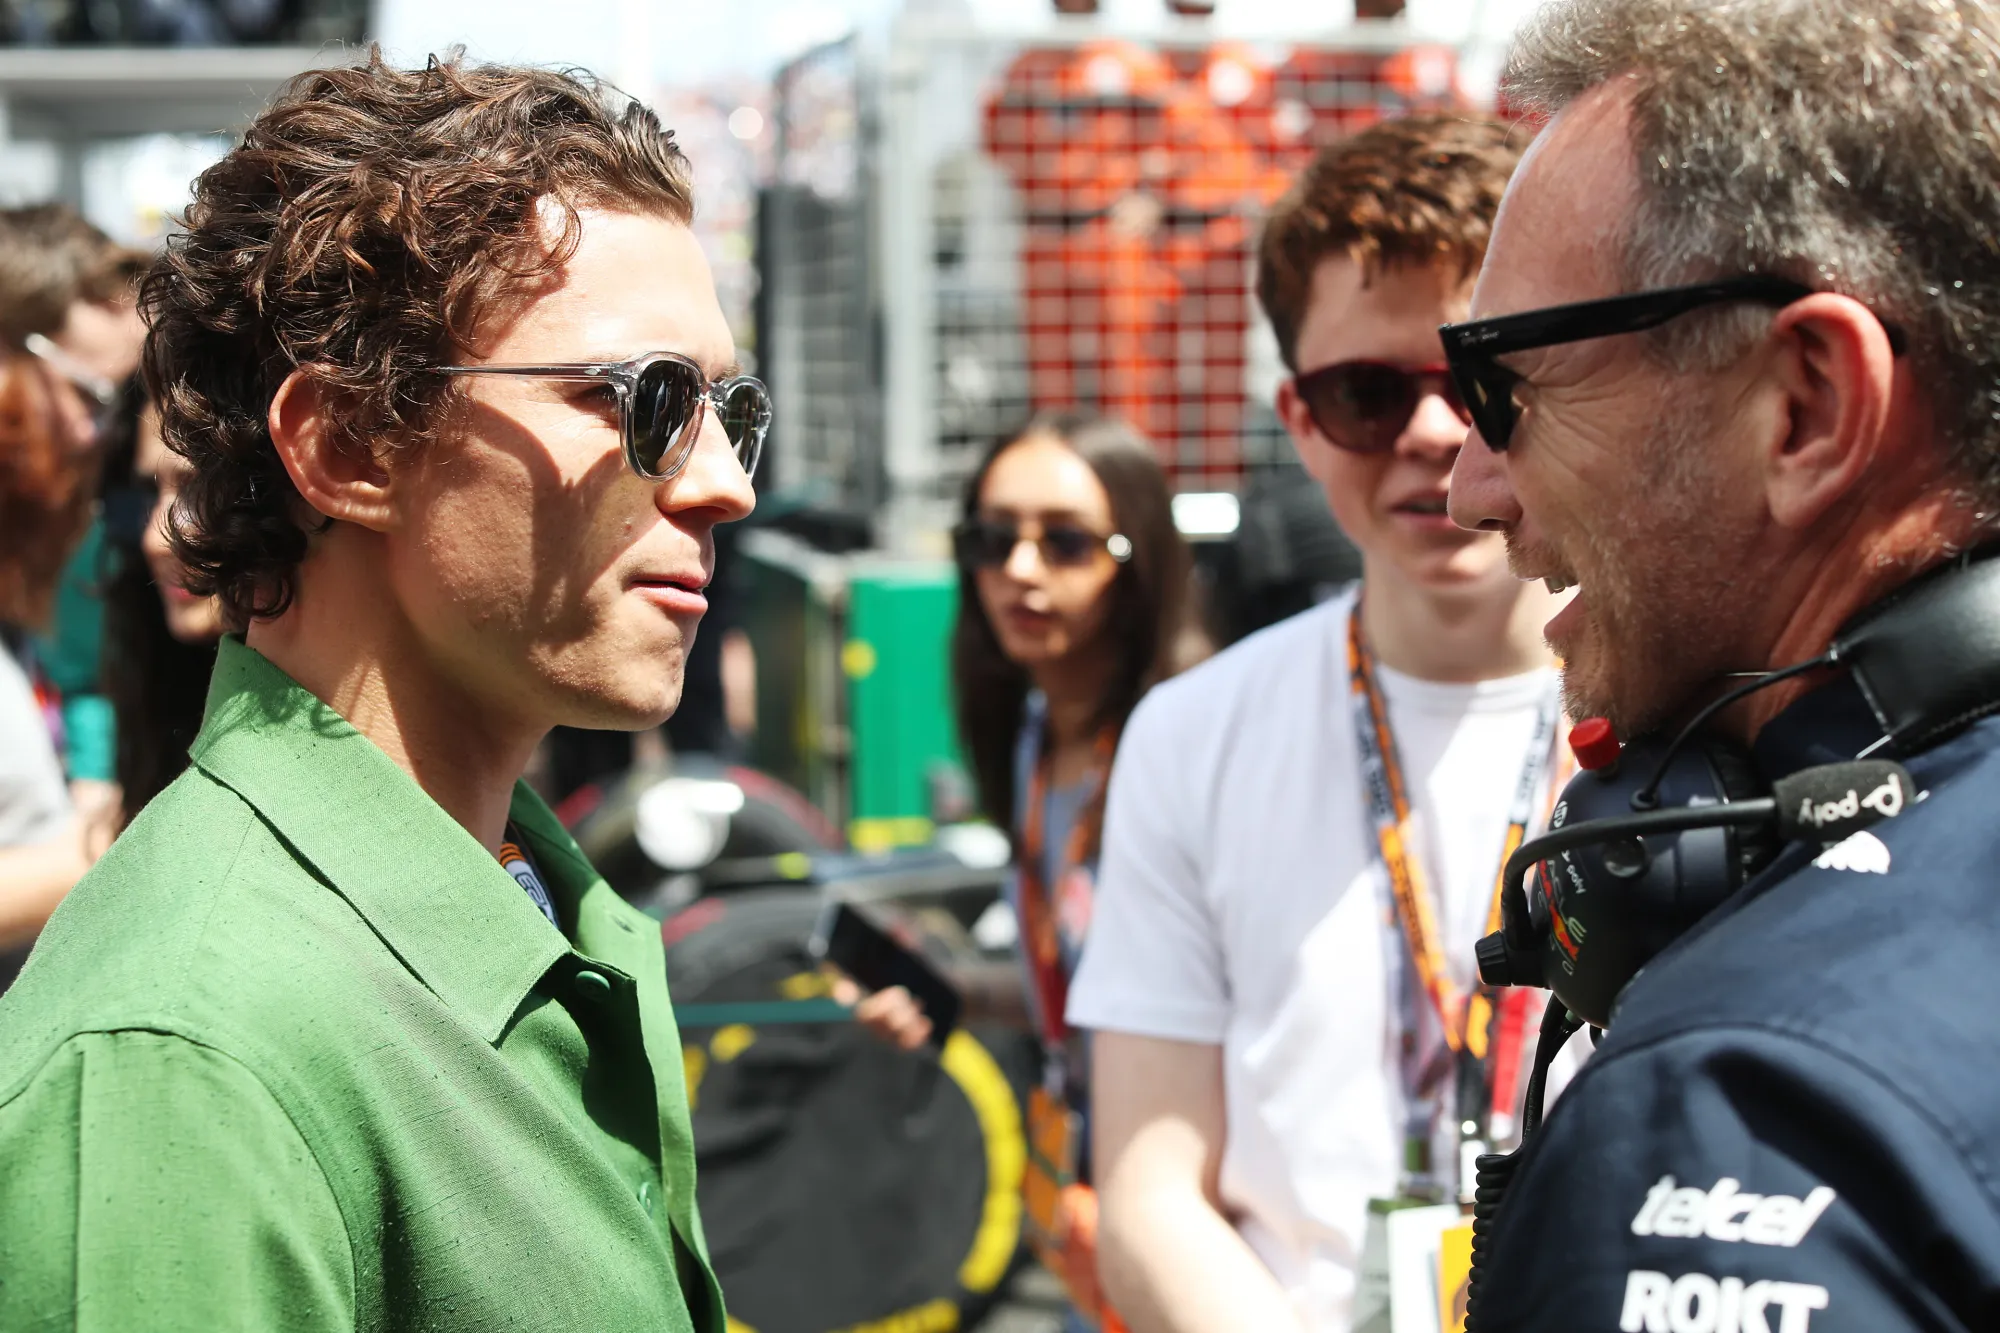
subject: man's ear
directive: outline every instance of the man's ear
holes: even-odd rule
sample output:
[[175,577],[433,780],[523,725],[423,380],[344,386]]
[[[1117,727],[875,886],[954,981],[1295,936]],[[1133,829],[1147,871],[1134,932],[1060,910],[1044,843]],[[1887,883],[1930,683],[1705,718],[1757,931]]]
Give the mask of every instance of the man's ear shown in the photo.
[[1883,325],[1863,304],[1840,294],[1818,293],[1785,307],[1773,322],[1779,380],[1789,404],[1789,429],[1774,432],[1764,462],[1767,503],[1775,521],[1796,531],[1808,528],[1875,474],[1897,444],[1890,436],[1896,385],[1896,358]]
[[330,396],[323,384],[304,370],[295,368],[278,388],[267,415],[268,431],[286,470],[303,501],[321,516],[377,531],[386,530],[393,522],[389,472],[376,457],[359,448],[343,447],[338,433],[329,424]]
[[1275,403],[1276,411],[1290,438],[1302,465],[1311,476],[1325,484],[1324,467],[1331,446],[1318,429],[1305,402],[1297,392],[1295,378],[1288,376],[1279,382]]

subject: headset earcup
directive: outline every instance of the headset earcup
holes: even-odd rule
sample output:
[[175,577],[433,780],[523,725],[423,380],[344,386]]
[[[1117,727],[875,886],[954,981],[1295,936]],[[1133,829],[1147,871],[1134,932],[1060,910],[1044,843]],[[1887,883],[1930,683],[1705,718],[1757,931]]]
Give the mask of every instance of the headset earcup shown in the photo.
[[[1759,798],[1769,794],[1748,751],[1723,738],[1708,734],[1700,739],[1717,784],[1719,798],[1731,802]],[[1772,860],[1779,849],[1779,843],[1771,824],[1733,827],[1729,834],[1737,876],[1728,889],[1733,893]]]

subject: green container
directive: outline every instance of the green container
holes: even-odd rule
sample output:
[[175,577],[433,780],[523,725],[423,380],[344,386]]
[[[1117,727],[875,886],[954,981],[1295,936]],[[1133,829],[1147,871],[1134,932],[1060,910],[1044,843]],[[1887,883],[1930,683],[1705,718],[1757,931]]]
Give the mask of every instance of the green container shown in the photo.
[[742,548],[749,609],[747,628],[757,657],[758,727],[751,754],[756,765],[798,787],[848,833],[857,850],[880,850],[930,841],[935,793],[940,783],[962,790],[964,781],[950,705],[949,640],[957,602],[956,571],[949,561],[906,560],[870,553],[830,556],[776,533],[747,533]]
[[842,655],[853,740],[849,820],[850,838],[861,850],[929,842],[935,785],[942,767],[960,768],[949,682],[949,641],[957,603],[956,570],[948,563],[868,563],[857,565],[848,583],[848,615]]
[[749,750],[752,764],[795,787],[838,824],[844,822],[843,782],[849,748],[838,662],[845,579],[840,562],[783,534],[753,530],[744,534],[738,544],[739,576],[745,591],[744,625],[756,659],[756,728]]

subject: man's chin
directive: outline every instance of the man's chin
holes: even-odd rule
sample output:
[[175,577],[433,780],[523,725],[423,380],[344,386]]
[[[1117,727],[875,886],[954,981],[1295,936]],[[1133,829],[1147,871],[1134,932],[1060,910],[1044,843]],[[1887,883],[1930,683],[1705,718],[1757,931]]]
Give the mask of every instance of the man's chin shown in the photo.
[[677,664],[665,679],[657,673],[646,679],[618,679],[597,681],[581,690],[570,690],[560,725],[581,729],[634,732],[652,729],[669,720],[678,709],[683,696],[684,670]]
[[1622,742],[1659,729],[1672,713],[1672,709],[1656,699],[1642,697],[1639,691],[1607,678],[1608,674],[1594,669],[1588,659],[1581,663],[1563,662],[1562,693],[1565,715],[1574,722],[1587,718],[1604,718]]
[[1590,718],[1605,718],[1613,723],[1614,729],[1621,738],[1629,738],[1629,733],[1621,718],[1624,714],[1605,657],[1587,635],[1580,633],[1550,635],[1548,643],[1560,663],[1562,696],[1565,714],[1572,722]]

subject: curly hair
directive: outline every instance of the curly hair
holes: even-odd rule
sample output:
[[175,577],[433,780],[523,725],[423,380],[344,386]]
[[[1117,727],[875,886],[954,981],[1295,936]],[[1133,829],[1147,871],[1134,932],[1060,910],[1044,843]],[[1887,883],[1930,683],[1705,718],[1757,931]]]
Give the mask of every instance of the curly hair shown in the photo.
[[1296,372],[1296,341],[1308,306],[1314,272],[1324,259],[1338,257],[1358,260],[1371,275],[1386,265],[1447,263],[1469,277],[1483,261],[1497,207],[1530,136],[1502,120],[1469,112],[1413,116],[1380,123],[1322,149],[1267,220],[1257,254],[1256,290],[1287,366]]
[[280,385],[295,371],[311,379],[332,406],[326,424],[337,446],[384,457],[418,451],[436,437],[451,380],[427,372],[472,343],[482,318],[560,270],[580,239],[579,208],[606,207],[690,222],[693,202],[687,160],[651,111],[634,102],[616,110],[611,89],[583,73],[465,64],[457,54],[412,71],[389,68],[376,49],[364,64],[301,74],[251,126],[242,144],[198,178],[185,224],[145,282],[141,300],[150,325],[144,368],[167,444],[193,466],[169,527],[191,591],[219,596],[231,624],[283,614],[293,599],[312,520],[270,440],[266,415]]

